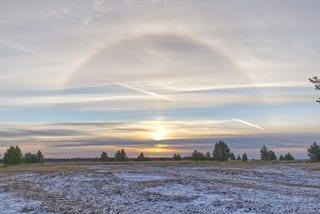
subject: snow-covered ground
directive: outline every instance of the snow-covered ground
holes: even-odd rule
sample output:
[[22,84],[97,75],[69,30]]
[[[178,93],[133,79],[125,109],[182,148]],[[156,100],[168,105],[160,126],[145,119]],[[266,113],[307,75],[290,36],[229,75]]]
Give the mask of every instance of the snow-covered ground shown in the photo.
[[1,180],[0,189],[0,213],[319,213],[320,207],[320,171],[309,171],[304,163],[277,164],[225,164],[172,164],[145,164],[111,165],[106,164],[94,165],[85,165],[74,171],[58,171],[25,173],[19,172],[8,174],[0,171]]

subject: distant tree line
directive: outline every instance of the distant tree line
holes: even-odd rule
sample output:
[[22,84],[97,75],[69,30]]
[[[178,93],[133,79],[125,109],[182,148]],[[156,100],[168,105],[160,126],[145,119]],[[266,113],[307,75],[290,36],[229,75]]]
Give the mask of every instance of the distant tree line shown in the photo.
[[247,155],[246,153],[243,154],[241,159],[240,155],[238,155],[237,159],[236,158],[234,154],[235,153],[230,152],[230,150],[227,144],[223,141],[220,141],[215,144],[212,154],[208,151],[205,156],[203,153],[202,153],[196,150],[191,154],[190,160],[197,161],[201,161],[210,160],[222,162],[223,161],[233,160],[239,160],[246,161],[248,160]]
[[29,164],[36,163],[43,163],[44,161],[44,156],[40,150],[37,153],[33,154],[29,152],[24,155],[23,155],[19,146],[10,146],[4,154],[3,159],[4,164],[7,165],[13,165],[23,163]]
[[[126,154],[125,150],[124,149],[120,149],[122,150],[119,150],[115,153],[113,158],[109,157],[106,152],[103,151],[101,154],[99,160],[97,157],[96,160],[97,162],[98,160],[103,162],[112,161],[128,161],[129,159]],[[142,155],[143,157],[143,152]]]
[[291,161],[296,159],[289,153],[288,153],[284,155],[280,155],[279,160],[282,161]]
[[[185,157],[181,157],[181,155],[176,153],[170,158],[164,158],[166,157],[158,158],[153,158],[153,160],[158,160],[162,161],[169,160],[179,161],[184,160],[190,160],[198,162],[199,161],[217,161],[221,162],[230,160],[231,161],[244,161],[244,162],[248,161],[247,153],[243,153],[240,157],[239,153],[236,157],[235,155],[224,141],[220,141],[215,144],[214,149],[211,154],[209,151],[207,153],[203,153],[195,149],[190,156]],[[291,161],[296,160],[291,153],[287,153],[283,155],[281,154],[278,159],[274,151],[268,149],[264,144],[260,150],[260,159],[263,161],[273,161],[277,160],[284,161]],[[97,158],[95,159],[103,162],[108,161],[128,161],[129,159],[126,154],[123,148],[115,153],[113,158],[109,158],[106,152],[102,152],[99,159]],[[320,146],[315,141],[308,149],[308,155],[312,161],[320,161]],[[144,153],[140,153],[136,158],[131,160],[140,161],[149,161],[150,159],[149,157],[145,157]]]
[[[270,161],[277,160],[277,156],[275,154],[272,150],[268,150],[266,146],[265,145],[261,148],[260,152],[261,156],[261,160],[266,161]],[[288,153],[284,155],[280,155],[279,160],[282,161],[292,161],[296,159],[288,152]]]
[[[215,144],[214,149],[211,154],[209,151],[205,154],[199,151],[195,150],[192,152],[191,156],[187,157],[181,157],[181,155],[176,153],[170,158],[163,157],[157,159],[161,161],[170,160],[178,161],[182,160],[203,161],[210,161],[208,160],[217,161],[248,161],[247,153],[243,153],[241,157],[240,155],[235,156],[233,152],[231,152],[227,144],[223,141],[220,141]],[[5,165],[13,165],[23,163],[29,164],[36,163],[44,163],[45,158],[40,150],[36,153],[32,153],[28,152],[23,155],[19,146],[11,146],[5,152],[2,160]],[[102,162],[113,161],[128,161],[129,159],[124,149],[121,149],[116,152],[113,157],[109,157],[107,153],[103,151],[100,156],[100,158],[96,158],[93,160]],[[309,156],[311,161],[318,162],[320,161],[320,145],[315,141],[307,150]],[[270,150],[264,145],[260,150],[260,159],[263,161],[272,161],[277,160],[277,156],[276,156],[274,151]],[[279,161],[291,161],[295,160],[292,154],[288,153],[279,156]],[[145,156],[143,152],[142,152],[133,160],[138,161],[150,161],[151,158]]]

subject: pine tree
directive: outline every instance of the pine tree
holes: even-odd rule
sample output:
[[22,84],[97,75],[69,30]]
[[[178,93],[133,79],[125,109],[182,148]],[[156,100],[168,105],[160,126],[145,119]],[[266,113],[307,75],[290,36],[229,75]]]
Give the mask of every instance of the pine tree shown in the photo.
[[320,146],[315,142],[308,148],[307,152],[308,150],[308,155],[312,161],[320,161]]
[[37,162],[40,163],[44,163],[44,158],[45,160],[44,156],[40,150],[39,149],[36,155],[37,157]]
[[245,152],[242,156],[242,161],[247,161],[248,159],[247,154]]
[[11,146],[6,152],[3,159],[4,163],[10,165],[19,164],[21,163],[23,159],[23,154],[22,156],[21,149],[17,146]]
[[23,158],[23,162],[29,164],[39,163],[43,163],[44,161],[44,157],[41,152],[40,150],[35,154],[33,154],[29,152],[30,153],[25,153],[24,157]]
[[128,161],[128,158],[124,150],[125,149],[120,149],[122,150],[119,150],[115,153],[114,158],[115,161]]
[[219,141],[219,142],[215,144],[215,148],[213,152],[213,156],[214,160],[219,161],[228,161],[228,160],[230,156],[230,150],[228,146],[225,142],[221,141]]
[[241,159],[240,155],[238,155],[236,160],[241,160]]
[[194,150],[193,154],[192,152],[191,160],[198,161],[204,161],[205,159],[205,157],[203,153],[199,152],[196,150]]
[[268,160],[268,150],[266,146],[264,144],[260,151],[261,155],[261,160]]
[[288,153],[284,156],[284,160],[291,161],[295,160],[295,158],[289,153]]
[[269,150],[268,155],[268,160],[277,160],[277,158],[275,154],[272,150]]
[[141,154],[135,159],[138,161],[149,161],[150,159],[151,158],[145,157],[143,153],[139,153]]
[[207,160],[211,160],[211,155],[209,151],[206,153],[206,155],[205,159]]
[[277,158],[275,154],[272,150],[268,150],[266,146],[264,145],[261,149],[260,151],[261,155],[261,160],[268,161],[272,160],[276,160]]
[[106,152],[103,151],[100,156],[100,161],[104,162],[109,161],[109,158]]
[[280,155],[279,158],[280,161],[283,161],[284,160],[284,156],[282,155]]
[[138,156],[136,160],[139,161],[144,161],[144,154],[141,152],[139,156]]
[[236,160],[234,153],[231,152],[230,155],[230,160]]
[[181,159],[181,158],[180,154],[174,154],[173,156],[173,160],[178,161],[182,160]]
[[31,153],[27,153],[24,155],[23,162],[29,164],[38,163],[38,160],[36,155]]

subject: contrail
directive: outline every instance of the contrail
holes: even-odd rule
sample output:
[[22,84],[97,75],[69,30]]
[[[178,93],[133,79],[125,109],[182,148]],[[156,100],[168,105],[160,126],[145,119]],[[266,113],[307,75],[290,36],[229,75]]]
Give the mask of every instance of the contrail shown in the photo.
[[12,41],[6,40],[0,38],[0,44],[1,44],[8,47],[19,50],[24,52],[33,54],[41,57],[44,58],[48,59],[49,57],[43,54],[31,49],[19,44]]
[[159,98],[163,100],[169,101],[173,101],[171,99],[166,97],[162,95],[160,95],[156,93],[141,89],[134,86],[118,82],[114,82],[114,83],[123,87],[135,90],[144,94],[150,95],[154,97]]
[[234,118],[236,119],[232,119],[232,121],[236,121],[242,123],[251,127],[253,127],[263,131],[265,131],[265,129],[264,128],[260,126],[246,121],[238,119]]

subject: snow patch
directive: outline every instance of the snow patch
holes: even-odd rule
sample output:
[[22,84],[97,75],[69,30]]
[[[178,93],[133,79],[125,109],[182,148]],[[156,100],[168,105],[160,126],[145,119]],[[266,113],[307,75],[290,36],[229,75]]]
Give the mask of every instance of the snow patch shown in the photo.
[[194,190],[194,189],[192,186],[179,184],[167,184],[169,185],[160,186],[152,188],[149,188],[145,191],[149,192],[156,193],[167,196],[195,196],[199,194]]
[[0,213],[8,213],[12,214],[21,213],[34,213],[39,210],[41,203],[40,201],[27,200],[16,195],[12,193],[2,192],[0,190]]
[[123,180],[132,181],[150,181],[157,180],[168,179],[168,176],[154,174],[134,173],[119,173],[117,174],[113,174],[117,177]]
[[110,173],[102,174],[95,170],[108,170],[109,168],[101,165],[87,171],[83,170],[68,172],[36,173],[19,173],[15,175],[6,175],[1,177],[0,192],[0,213],[44,213],[48,212],[63,213],[171,213],[319,213],[320,205],[320,172],[307,170],[306,165],[298,164],[273,164],[261,166],[220,166],[215,164],[207,166],[195,165],[173,165],[163,166],[151,165],[145,166],[137,164],[127,165],[123,167],[110,168]]

